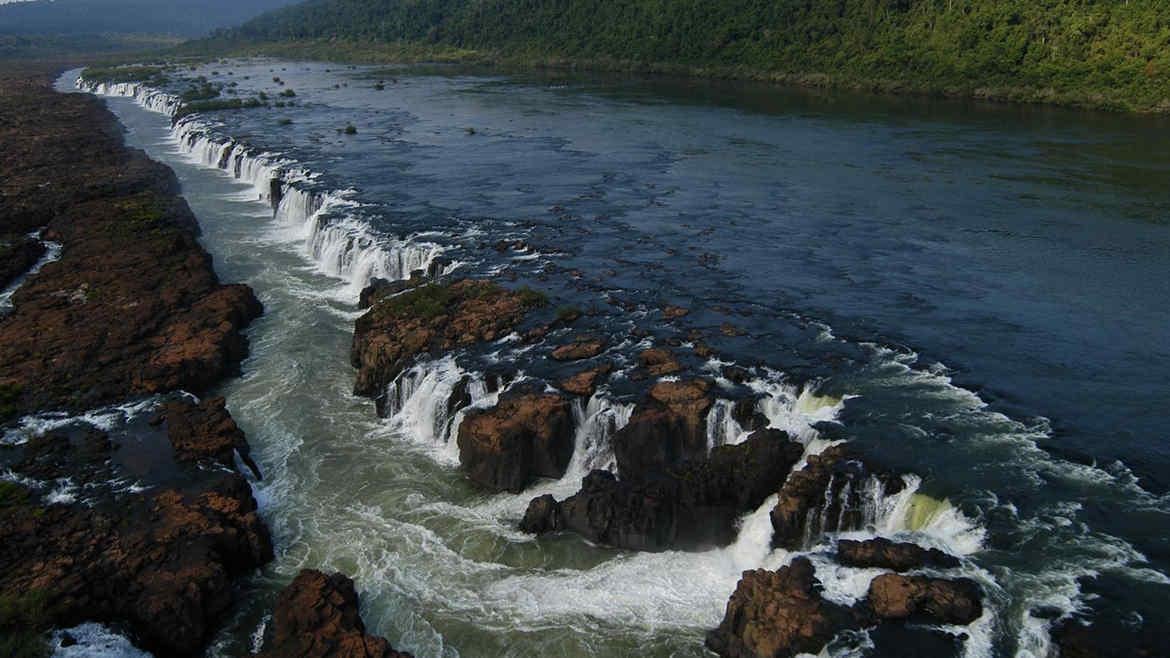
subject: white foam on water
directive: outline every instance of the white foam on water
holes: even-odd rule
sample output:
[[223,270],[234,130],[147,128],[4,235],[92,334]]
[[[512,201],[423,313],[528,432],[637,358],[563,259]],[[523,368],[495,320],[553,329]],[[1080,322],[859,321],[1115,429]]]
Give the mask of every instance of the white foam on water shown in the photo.
[[[47,264],[59,259],[62,251],[62,244],[50,241],[41,241],[47,251],[33,264],[31,268],[11,282],[0,294],[0,318],[9,313],[13,307],[12,298],[16,291],[29,279],[33,277]],[[40,239],[40,230],[29,235],[33,239]]]
[[161,401],[158,395],[144,399],[117,405],[102,407],[76,415],[72,415],[62,412],[49,412],[22,417],[16,422],[15,426],[5,431],[0,444],[17,445],[25,443],[32,438],[57,429],[80,423],[87,424],[99,430],[108,431],[126,423],[140,415],[154,411]]
[[[152,654],[135,647],[128,638],[101,624],[95,623],[86,623],[71,628],[54,631],[51,635],[52,654],[54,658],[151,658]],[[62,646],[62,639],[66,633],[77,641],[69,647]]]

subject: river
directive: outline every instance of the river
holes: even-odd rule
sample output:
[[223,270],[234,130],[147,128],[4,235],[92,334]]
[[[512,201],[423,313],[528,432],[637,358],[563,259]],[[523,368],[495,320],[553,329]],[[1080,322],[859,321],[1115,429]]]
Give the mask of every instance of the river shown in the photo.
[[[242,97],[260,90],[292,106],[210,113],[174,134],[168,117],[128,98],[109,96],[131,143],[175,169],[223,280],[251,284],[267,311],[251,328],[252,351],[240,378],[222,387],[266,477],[254,486],[279,551],[212,652],[231,656],[251,647],[278,588],[302,567],[339,568],[359,583],[367,623],[399,648],[422,656],[703,655],[702,634],[717,624],[742,569],[781,564],[792,556],[768,550],[767,510],[747,517],[734,546],[705,552],[640,554],[595,547],[569,535],[535,540],[514,528],[535,493],[571,494],[586,466],[606,463],[605,435],[628,417],[634,386],[620,377],[587,408],[581,404],[577,470],[518,496],[483,494],[460,476],[441,397],[462,374],[509,368],[552,379],[562,369],[512,342],[418,367],[390,418],[378,419],[371,402],[354,396],[348,356],[357,294],[372,275],[397,279],[440,258],[452,275],[503,275],[549,292],[555,303],[587,310],[587,327],[612,337],[611,356],[621,364],[651,336],[687,347],[700,331],[724,361],[756,366],[773,424],[813,438],[847,438],[866,455],[914,477],[913,492],[940,503],[923,523],[885,520],[867,533],[906,535],[964,556],[963,571],[985,585],[991,610],[967,632],[966,655],[1045,655],[1048,621],[1082,606],[1110,609],[1101,626],[1124,643],[1135,629],[1157,627],[1170,591],[1170,276],[1170,125],[1164,120],[1031,108],[792,91],[746,84],[574,75],[505,75],[440,67],[374,68],[267,60],[213,62],[181,73],[227,84]],[[830,594],[845,603],[864,593],[867,574],[834,566],[823,545],[809,549]],[[277,161],[305,198],[285,198],[274,216],[264,184]],[[228,136],[270,169],[226,164],[220,144]],[[669,302],[692,310],[678,329],[656,311]],[[855,637],[836,641],[830,654],[864,653],[870,641]]]

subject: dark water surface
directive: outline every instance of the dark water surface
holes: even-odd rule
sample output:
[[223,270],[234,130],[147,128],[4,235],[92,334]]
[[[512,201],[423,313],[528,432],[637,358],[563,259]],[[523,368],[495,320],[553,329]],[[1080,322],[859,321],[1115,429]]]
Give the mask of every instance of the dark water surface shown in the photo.
[[[995,612],[966,645],[969,655],[1042,655],[1047,620],[1081,607],[1108,608],[1118,643],[1157,629],[1170,593],[1170,275],[1170,121],[1044,109],[792,92],[749,85],[603,77],[505,77],[438,69],[355,69],[319,64],[262,61],[212,64],[189,73],[271,94],[295,88],[295,107],[213,114],[208,129],[283,156],[317,174],[306,186],[347,199],[325,221],[352,222],[384,237],[437,244],[469,275],[509,272],[566,304],[597,311],[586,322],[619,339],[637,325],[662,340],[700,329],[725,361],[766,365],[791,382],[843,402],[835,431],[881,463],[922,477],[921,491],[962,511],[961,522],[899,528],[969,555],[967,569],[987,584]],[[369,404],[348,396],[353,374],[345,363],[354,294],[365,280],[342,280],[304,256],[299,232],[276,226],[246,186],[189,161],[170,138],[166,119],[119,98],[110,101],[136,144],[176,168],[224,276],[256,286],[270,312],[253,331],[256,349],[243,380],[225,389],[270,478],[259,489],[284,553],[256,588],[268,592],[298,566],[326,565],[355,572],[376,629],[418,655],[693,654],[718,617],[740,569],[784,560],[744,533],[735,548],[701,554],[630,555],[599,549],[569,538],[534,541],[509,529],[532,494],[486,497],[463,484],[444,449],[394,438],[412,429],[374,418]],[[242,612],[223,650],[244,644],[263,613],[259,603]],[[515,352],[502,356],[533,374],[556,375],[556,365]],[[681,330],[668,327],[656,310],[665,302],[691,308]],[[527,251],[494,248],[503,239],[526,241]],[[468,357],[465,368],[502,358],[497,354]],[[726,322],[747,332],[734,338],[719,331]],[[840,574],[842,592],[859,575]]]

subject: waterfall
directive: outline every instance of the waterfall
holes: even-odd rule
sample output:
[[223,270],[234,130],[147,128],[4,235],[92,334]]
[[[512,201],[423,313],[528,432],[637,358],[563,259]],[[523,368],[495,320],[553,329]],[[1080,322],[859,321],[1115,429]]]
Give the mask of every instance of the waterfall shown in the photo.
[[[345,281],[344,293],[354,299],[372,278],[403,280],[420,270],[425,274],[444,249],[439,245],[410,238],[400,239],[379,234],[361,216],[363,205],[348,198],[349,191],[321,191],[312,189],[311,182],[318,177],[291,160],[272,153],[259,152],[245,144],[218,133],[196,114],[175,119],[171,130],[172,138],[191,161],[201,166],[222,170],[237,180],[250,185],[256,200],[266,203],[272,208],[277,225],[291,230],[303,244],[306,257],[316,263],[322,273]],[[90,83],[79,77],[76,87],[95,94],[131,98],[146,109],[174,117],[182,104],[178,97],[137,83]],[[449,265],[431,275],[440,276],[451,271],[456,265]]]
[[721,445],[732,445],[741,443],[750,435],[733,416],[733,410],[735,405],[732,401],[720,398],[715,401],[708,413],[706,420],[706,431],[708,452]]
[[769,420],[769,427],[785,430],[794,439],[806,445],[820,436],[813,426],[818,423],[835,421],[847,398],[817,395],[814,386],[808,385],[800,388],[771,378],[749,381],[746,385],[762,396],[757,405],[757,410]]
[[578,486],[585,475],[596,469],[616,471],[616,466],[611,437],[628,423],[635,405],[617,403],[606,397],[603,390],[598,390],[585,403],[579,398],[572,400],[572,411],[575,429],[573,456],[561,481]]
[[479,373],[469,374],[456,364],[454,357],[448,356],[441,359],[420,363],[402,372],[387,388],[383,405],[383,415],[388,418],[393,429],[425,447],[440,461],[451,464],[459,464],[459,454],[456,439],[458,428],[465,414],[469,409],[491,406],[498,400],[499,391],[491,392]]

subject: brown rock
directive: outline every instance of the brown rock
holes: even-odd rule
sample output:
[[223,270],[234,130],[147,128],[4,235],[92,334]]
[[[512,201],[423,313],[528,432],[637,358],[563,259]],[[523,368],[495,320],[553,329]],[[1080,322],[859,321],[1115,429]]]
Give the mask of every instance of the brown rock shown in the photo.
[[724,336],[735,337],[744,335],[746,332],[742,329],[730,323],[725,322],[721,324],[720,331]]
[[899,492],[904,485],[901,479],[886,473],[876,473],[841,444],[809,457],[804,468],[791,474],[780,490],[777,504],[771,513],[774,546],[794,550],[806,548],[827,532],[831,532],[860,529],[864,524],[862,497],[870,492],[864,481],[870,477],[877,477],[887,495]]
[[695,379],[683,381],[666,381],[656,383],[635,409],[628,424],[613,436],[614,449],[620,475],[627,479],[643,477],[685,460],[705,457],[707,451],[706,428],[706,415],[712,404],[709,392],[711,384],[708,380]]
[[640,363],[647,371],[650,375],[658,377],[676,373],[681,371],[682,367],[670,350],[663,348],[653,348],[642,351],[637,357]]
[[491,282],[467,279],[450,284],[428,284],[375,302],[368,312],[356,321],[350,361],[358,369],[354,393],[376,399],[379,413],[385,413],[385,388],[421,353],[437,354],[457,348],[502,338],[519,324],[529,310],[544,304],[543,298],[524,291],[509,290]]
[[560,361],[569,361],[587,359],[598,355],[602,353],[606,347],[605,342],[599,339],[583,338],[585,339],[578,339],[571,343],[560,346],[554,349],[551,355],[553,359]]
[[669,321],[683,317],[689,314],[689,309],[679,306],[671,305],[667,305],[662,308],[664,318]]
[[927,549],[912,543],[894,542],[884,538],[876,538],[864,541],[842,540],[838,542],[838,560],[842,565],[861,568],[884,568],[902,572],[927,566],[942,568],[955,568],[961,564],[957,558],[935,548]]
[[612,369],[612,364],[606,363],[598,367],[581,371],[561,381],[560,388],[568,393],[584,397],[592,396],[596,388],[598,379],[610,373]]
[[723,621],[717,629],[707,634],[706,646],[725,658],[778,658],[803,653],[817,654],[839,629],[850,624],[850,614],[844,609],[824,600],[819,593],[820,583],[816,580],[814,567],[806,558],[800,557],[776,571],[758,570],[745,571],[729,601]]
[[867,601],[874,614],[881,619],[898,620],[922,620],[936,623],[965,625],[977,620],[982,614],[982,593],[977,583],[965,578],[952,580],[917,576],[904,576],[896,574],[883,574],[872,581],[869,588]]
[[573,453],[573,425],[569,402],[559,395],[529,393],[507,395],[493,408],[472,411],[464,419],[457,433],[461,464],[472,481],[491,489],[520,492],[537,477],[560,478],[563,474]]
[[222,396],[196,404],[186,400],[168,402],[164,408],[168,435],[178,461],[191,462],[210,460],[229,468],[234,468],[234,454],[238,453],[257,479],[261,479],[259,469],[250,456],[250,448],[246,438],[226,409],[226,401]]
[[316,570],[304,569],[279,595],[273,617],[271,630],[265,644],[265,649],[258,655],[265,658],[409,658],[411,654],[395,651],[384,637],[368,635],[359,611],[359,600],[352,580],[339,572],[329,575]]

